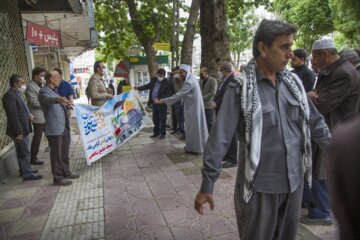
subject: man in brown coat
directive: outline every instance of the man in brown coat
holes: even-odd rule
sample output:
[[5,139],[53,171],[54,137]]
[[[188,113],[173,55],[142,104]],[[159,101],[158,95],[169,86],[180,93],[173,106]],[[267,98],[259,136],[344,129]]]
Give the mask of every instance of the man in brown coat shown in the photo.
[[[308,93],[308,95],[312,100],[318,111],[322,113],[331,132],[338,123],[343,122],[352,117],[357,113],[360,90],[360,77],[352,65],[347,60],[341,59],[331,39],[322,39],[314,42],[312,48],[313,62],[319,67],[320,71],[315,90]],[[332,224],[328,194],[326,169],[327,159],[325,159],[324,152],[320,150],[317,146],[313,146],[313,184],[311,192],[313,204],[309,204],[308,208],[309,214],[300,220],[303,224],[313,224],[328,225]]]

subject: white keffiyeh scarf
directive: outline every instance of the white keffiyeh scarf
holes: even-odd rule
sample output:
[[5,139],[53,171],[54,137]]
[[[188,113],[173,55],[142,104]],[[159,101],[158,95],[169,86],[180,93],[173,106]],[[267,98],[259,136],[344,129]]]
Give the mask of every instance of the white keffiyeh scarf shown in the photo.
[[[245,158],[245,175],[243,199],[247,203],[251,200],[254,191],[253,184],[257,171],[260,159],[262,132],[262,126],[263,122],[262,115],[262,108],[257,84],[256,67],[256,63],[253,58],[244,69],[241,74],[236,77],[236,80],[241,84],[241,109],[243,120],[240,128],[245,139],[245,145],[240,144],[240,147],[244,148]],[[300,104],[302,119],[302,148],[303,168],[307,182],[311,187],[311,179],[312,169],[310,133],[309,122],[309,109],[306,92],[304,90],[299,79],[288,70],[284,70],[284,75],[283,80],[286,86],[294,97]]]

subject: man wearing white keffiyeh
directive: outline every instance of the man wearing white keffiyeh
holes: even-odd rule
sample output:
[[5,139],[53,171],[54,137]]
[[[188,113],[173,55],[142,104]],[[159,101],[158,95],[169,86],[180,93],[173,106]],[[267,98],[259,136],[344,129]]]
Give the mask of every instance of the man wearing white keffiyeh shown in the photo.
[[230,84],[225,94],[221,109],[205,148],[202,173],[203,177],[201,188],[195,199],[195,209],[203,215],[203,205],[208,202],[213,210],[214,205],[212,194],[215,182],[221,172],[221,161],[231,141],[236,130],[240,141],[238,170],[234,196],[239,235],[242,240],[283,239],[295,239],[298,225],[304,177],[311,186],[311,151],[310,136],[324,149],[329,143],[330,134],[322,116],[308,100],[304,89],[298,77],[284,68],[292,57],[291,48],[296,27],[283,22],[263,19],[256,33],[253,44],[253,54],[255,59],[250,61],[240,74],[236,78],[237,82]]

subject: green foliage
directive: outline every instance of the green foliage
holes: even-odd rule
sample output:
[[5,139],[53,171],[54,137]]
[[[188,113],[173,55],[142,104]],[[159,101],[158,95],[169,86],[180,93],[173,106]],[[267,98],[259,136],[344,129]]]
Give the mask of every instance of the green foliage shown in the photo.
[[312,43],[317,39],[334,31],[334,26],[332,12],[329,5],[328,0],[301,0],[303,1],[295,0],[275,0],[273,4],[271,9],[277,13],[282,18],[288,22],[292,23],[298,26],[298,34],[296,40],[296,45],[299,47],[305,49],[308,53],[311,49]]
[[[96,28],[99,33],[99,44],[97,51],[103,56],[103,60],[114,59],[119,60],[128,57],[131,49],[136,48],[142,50],[145,42],[169,42],[171,37],[172,13],[172,2],[167,0],[154,0],[150,1],[142,0],[143,1],[135,0],[130,1],[118,0],[94,0],[95,8],[95,18]],[[128,2],[133,2],[136,7],[136,18],[131,21],[129,13],[129,7]],[[141,31],[135,31],[134,26],[141,26]]]
[[129,50],[131,48],[139,45],[133,30],[131,24],[130,20],[128,16],[128,11],[126,3],[124,1],[110,0],[94,0],[95,6],[95,18],[96,28],[99,33],[99,45],[96,50],[99,54],[100,59],[104,61],[115,59],[119,60],[123,58],[128,56]]
[[258,20],[257,16],[254,13],[254,7],[243,7],[236,10],[230,9],[228,10],[229,16],[228,25],[228,29],[230,45],[230,50],[232,54],[238,55],[246,49],[250,48],[253,38],[254,32],[254,28]]
[[341,44],[342,48],[348,47],[359,46],[360,44],[360,0],[341,0],[343,1],[335,0],[330,0],[330,5],[333,12],[334,17],[334,21],[336,29],[340,32],[335,39],[337,43]]

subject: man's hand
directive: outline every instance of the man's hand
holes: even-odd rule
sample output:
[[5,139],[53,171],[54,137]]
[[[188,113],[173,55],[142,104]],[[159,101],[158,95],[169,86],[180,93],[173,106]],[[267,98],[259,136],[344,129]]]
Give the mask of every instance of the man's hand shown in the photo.
[[214,110],[218,107],[217,106],[215,102],[211,102],[210,108]]
[[16,141],[17,139],[20,143],[23,139],[23,134],[20,134],[16,136]]
[[107,92],[110,94],[114,94],[112,89],[110,88],[106,88]]
[[113,98],[113,95],[111,94],[107,94],[106,98],[109,99]]
[[67,106],[71,104],[67,98],[63,97],[57,97],[57,102],[65,106]]
[[195,199],[194,206],[195,210],[201,214],[202,216],[204,212],[203,206],[204,204],[209,203],[211,211],[212,210],[214,209],[214,201],[212,195],[213,194],[198,192]]
[[29,119],[32,124],[34,120],[34,116],[31,114],[29,114]]
[[315,100],[319,98],[319,96],[315,91],[311,91],[307,93],[308,97],[312,100]]

